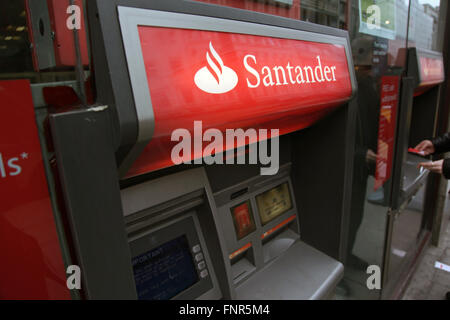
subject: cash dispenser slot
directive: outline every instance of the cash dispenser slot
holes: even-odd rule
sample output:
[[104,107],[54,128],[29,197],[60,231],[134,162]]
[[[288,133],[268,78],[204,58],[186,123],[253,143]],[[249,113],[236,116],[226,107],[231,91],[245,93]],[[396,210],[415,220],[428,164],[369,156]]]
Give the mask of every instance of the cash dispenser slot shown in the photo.
[[246,278],[250,275],[256,270],[255,261],[255,257],[252,249],[251,242],[244,246],[244,247],[229,255],[230,259],[231,268],[232,276],[233,283],[236,284],[240,282]]
[[267,235],[266,237],[262,238],[262,244],[264,263],[267,263],[273,259],[277,258],[279,256],[295,243],[295,241],[299,239],[299,235],[289,228],[289,226],[295,218],[295,216],[291,216],[291,217],[285,220],[279,228],[273,231],[273,233]]

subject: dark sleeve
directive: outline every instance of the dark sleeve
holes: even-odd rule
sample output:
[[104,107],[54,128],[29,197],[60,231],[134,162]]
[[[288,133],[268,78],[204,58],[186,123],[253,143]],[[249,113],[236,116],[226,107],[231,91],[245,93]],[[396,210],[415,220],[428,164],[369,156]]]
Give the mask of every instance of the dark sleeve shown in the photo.
[[443,174],[446,179],[450,179],[450,158],[446,158],[448,159],[444,159],[443,164]]
[[445,134],[439,137],[432,139],[432,143],[433,143],[435,149],[435,153],[443,153],[449,151],[450,151],[450,131],[449,133],[445,133]]

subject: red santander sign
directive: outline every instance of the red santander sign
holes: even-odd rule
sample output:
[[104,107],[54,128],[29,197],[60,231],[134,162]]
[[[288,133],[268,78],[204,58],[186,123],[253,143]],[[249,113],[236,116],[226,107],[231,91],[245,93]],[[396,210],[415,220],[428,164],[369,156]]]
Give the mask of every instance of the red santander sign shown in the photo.
[[176,142],[170,142],[171,133],[178,128],[185,128],[193,132],[193,121],[202,121],[205,129],[216,128],[222,131],[235,128],[280,129],[280,134],[284,134],[308,127],[335,107],[348,100],[352,93],[352,87],[345,47],[337,44],[312,42],[308,41],[222,32],[144,26],[139,26],[138,31],[155,120],[155,126],[153,138],[126,175],[132,176],[173,165],[170,157],[171,149]]

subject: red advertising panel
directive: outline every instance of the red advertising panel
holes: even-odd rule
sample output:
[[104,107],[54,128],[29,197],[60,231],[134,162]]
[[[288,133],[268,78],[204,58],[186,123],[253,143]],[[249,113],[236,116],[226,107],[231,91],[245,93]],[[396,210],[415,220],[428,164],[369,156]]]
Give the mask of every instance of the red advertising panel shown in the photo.
[[381,96],[380,111],[378,135],[378,142],[376,166],[374,190],[376,190],[384,184],[391,177],[394,146],[396,125],[397,109],[399,97],[399,86],[400,76],[383,76],[381,80]]
[[[279,129],[280,136],[309,126],[338,106],[349,99],[352,93],[352,87],[345,49],[343,45],[222,32],[143,26],[138,27],[145,68],[153,108],[155,125],[153,138],[129,171],[127,177],[132,176],[174,165],[171,159],[171,150],[179,141],[171,141],[171,133],[177,129],[188,129],[192,136],[202,134],[194,131],[194,121],[202,121],[202,130],[214,128],[223,132],[227,129],[239,128],[268,129]],[[201,158],[203,148],[199,148],[192,151],[192,159]]]
[[0,106],[1,110],[0,125],[0,191],[1,195],[0,210],[0,299],[69,299],[70,295],[66,285],[65,271],[55,225],[43,163],[29,82],[25,80],[0,81]]

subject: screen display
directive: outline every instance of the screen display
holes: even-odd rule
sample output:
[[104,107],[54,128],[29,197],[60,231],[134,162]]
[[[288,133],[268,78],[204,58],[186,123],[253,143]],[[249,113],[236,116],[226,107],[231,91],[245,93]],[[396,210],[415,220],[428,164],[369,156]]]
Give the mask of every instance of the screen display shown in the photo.
[[261,223],[264,225],[271,221],[285,212],[292,208],[292,204],[289,189],[288,183],[286,182],[257,196],[256,199],[258,207],[259,214],[261,219]]
[[171,298],[193,285],[198,281],[198,275],[194,265],[187,238],[183,235],[145,253],[133,258],[132,262],[138,298],[144,300],[166,300]]
[[250,201],[245,202],[240,204],[232,208],[231,207],[231,212],[233,219],[234,224],[236,233],[238,240],[244,237],[255,230],[256,228],[251,208]]

